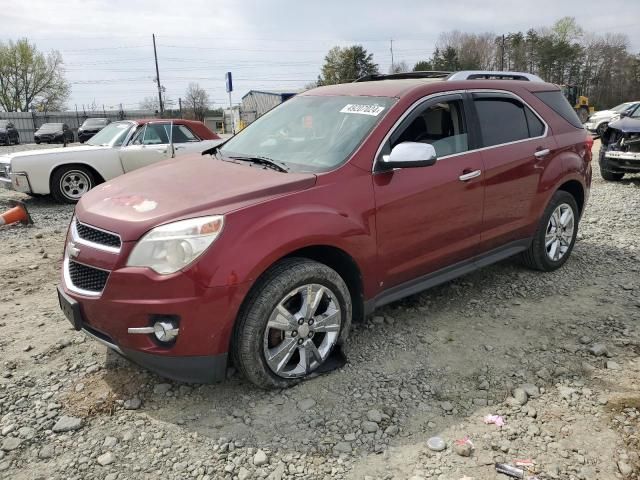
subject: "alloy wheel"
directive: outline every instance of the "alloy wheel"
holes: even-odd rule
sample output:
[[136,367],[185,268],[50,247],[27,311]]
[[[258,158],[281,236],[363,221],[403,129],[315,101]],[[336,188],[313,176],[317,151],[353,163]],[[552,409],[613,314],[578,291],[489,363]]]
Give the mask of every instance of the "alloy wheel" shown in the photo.
[[316,369],[326,360],[336,343],[341,329],[342,313],[336,296],[329,288],[319,284],[306,284],[291,291],[282,298],[271,314],[264,333],[263,352],[266,362],[272,372],[281,377],[288,378],[303,377]]
[[545,245],[546,253],[549,259],[556,262],[563,258],[570,248],[572,243],[575,226],[575,220],[572,208],[568,204],[564,203],[558,206],[554,211],[551,216],[548,223],[545,236]]

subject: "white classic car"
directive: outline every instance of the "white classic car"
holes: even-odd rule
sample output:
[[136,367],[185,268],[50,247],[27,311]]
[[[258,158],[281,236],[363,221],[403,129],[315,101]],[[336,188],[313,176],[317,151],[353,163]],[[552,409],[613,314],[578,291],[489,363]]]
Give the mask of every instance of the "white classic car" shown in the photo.
[[51,194],[58,202],[76,203],[83,194],[98,184],[128,172],[165,159],[190,153],[200,153],[219,144],[223,141],[201,122],[178,119],[174,120],[164,120],[145,119],[112,122],[81,146],[26,151],[0,156],[0,186],[33,195]]

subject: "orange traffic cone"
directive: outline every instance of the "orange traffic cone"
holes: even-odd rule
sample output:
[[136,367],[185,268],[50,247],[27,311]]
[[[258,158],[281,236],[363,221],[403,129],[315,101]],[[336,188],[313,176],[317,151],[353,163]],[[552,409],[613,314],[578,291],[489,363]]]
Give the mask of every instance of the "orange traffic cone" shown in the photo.
[[33,224],[33,222],[24,203],[19,201],[12,201],[13,207],[8,210],[0,215],[0,226],[13,224],[19,222],[25,225]]

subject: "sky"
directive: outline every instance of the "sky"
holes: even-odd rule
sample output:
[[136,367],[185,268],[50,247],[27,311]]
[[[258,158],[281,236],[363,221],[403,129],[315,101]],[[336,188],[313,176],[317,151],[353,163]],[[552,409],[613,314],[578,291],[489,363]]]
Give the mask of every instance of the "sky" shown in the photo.
[[589,0],[467,0],[462,2],[425,0],[326,0],[319,2],[280,0],[215,0],[184,0],[177,2],[142,0],[0,0],[0,42],[27,37],[42,51],[58,50],[63,56],[67,78],[71,84],[71,95],[67,105],[72,110],[93,104],[106,109],[136,109],[145,97],[157,96],[152,34],[156,34],[160,78],[167,98],[177,104],[190,82],[196,82],[207,91],[213,108],[228,106],[229,101],[224,82],[225,71],[231,71],[234,78],[233,104],[238,103],[249,90],[296,90],[317,79],[325,55],[331,47],[361,44],[371,53],[383,73],[391,66],[390,42],[393,38],[394,61],[405,61],[411,66],[419,60],[430,58],[440,32],[455,30],[478,33],[489,32],[500,34],[547,26],[563,16],[574,16],[584,30],[595,34],[624,33],[629,36],[631,51],[640,53],[640,31],[637,27],[640,10],[640,0],[607,0],[605,9],[601,1]]

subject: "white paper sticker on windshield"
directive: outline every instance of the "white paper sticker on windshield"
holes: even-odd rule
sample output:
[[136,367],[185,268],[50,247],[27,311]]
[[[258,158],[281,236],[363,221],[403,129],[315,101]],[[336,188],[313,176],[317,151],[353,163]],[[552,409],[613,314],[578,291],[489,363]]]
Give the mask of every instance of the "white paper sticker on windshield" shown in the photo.
[[371,105],[361,104],[348,104],[339,111],[342,113],[348,113],[369,115],[373,116],[377,116],[383,111],[385,107],[375,104]]

